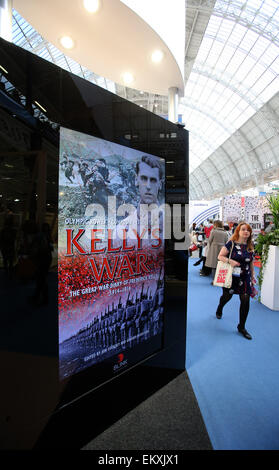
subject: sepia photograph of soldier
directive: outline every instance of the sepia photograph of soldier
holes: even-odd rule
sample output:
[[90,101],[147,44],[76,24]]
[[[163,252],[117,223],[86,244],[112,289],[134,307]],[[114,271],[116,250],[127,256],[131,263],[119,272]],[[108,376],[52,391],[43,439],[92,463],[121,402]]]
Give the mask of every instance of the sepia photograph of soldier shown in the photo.
[[[139,204],[131,210],[131,205],[127,205],[127,209],[131,213],[118,224],[112,238],[125,239],[135,242],[134,244],[138,242],[139,238],[146,240],[150,240],[159,237],[159,233],[162,233],[163,227],[163,212],[158,210],[160,205],[159,198],[159,193],[163,186],[163,167],[158,158],[150,155],[143,155],[140,161],[137,162],[136,166],[135,185],[138,190],[139,196]],[[123,205],[123,213],[125,210],[125,205]]]
[[[96,214],[97,207],[103,206],[105,215],[106,207],[106,202],[102,196],[103,194],[102,189],[106,188],[105,179],[100,170],[106,171],[107,167],[103,164],[97,171],[95,167],[94,182],[96,186],[92,190],[92,194],[98,194],[98,203],[90,203],[86,208],[85,213],[85,217],[100,218],[96,228],[104,232],[98,234],[101,239],[105,242],[106,235],[113,240],[115,240],[114,247],[120,242],[124,240],[129,241],[129,246],[139,247],[139,239],[146,246],[152,244],[156,240],[163,238],[163,229],[164,215],[160,203],[164,202],[164,195],[160,193],[163,187],[164,177],[164,168],[159,158],[151,155],[143,155],[139,161],[135,164],[135,168],[133,190],[133,196],[130,203],[121,204],[116,210],[118,222],[114,226],[109,233],[106,230],[105,217],[99,217]],[[94,226],[89,225],[86,230],[85,237],[90,244],[91,230]],[[98,247],[103,248],[102,242],[98,242]],[[107,189],[107,196],[113,195]],[[90,177],[87,184],[90,188]],[[96,179],[96,175],[100,175],[100,179]],[[124,182],[128,187],[128,181]],[[126,185],[123,189],[127,191]],[[115,194],[118,204],[119,200]]]
[[139,191],[140,199],[140,204],[152,204],[154,203],[159,205],[158,196],[159,191],[162,187],[162,183],[163,173],[162,167],[158,159],[152,156],[144,155],[139,163],[137,161],[136,168],[136,177],[135,184]]

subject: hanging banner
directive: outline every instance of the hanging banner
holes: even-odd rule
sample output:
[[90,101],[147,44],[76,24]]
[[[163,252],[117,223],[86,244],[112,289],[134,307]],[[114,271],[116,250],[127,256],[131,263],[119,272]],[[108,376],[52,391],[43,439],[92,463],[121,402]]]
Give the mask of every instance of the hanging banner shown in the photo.
[[220,200],[218,199],[216,200],[206,201],[202,200],[200,201],[196,200],[190,201],[189,208],[189,224],[195,223],[198,225],[204,222],[208,219],[212,219],[219,216],[221,209],[220,204]]
[[62,380],[91,366],[104,363],[116,372],[140,360],[161,347],[163,326],[164,268],[163,212],[157,209],[164,203],[165,164],[163,159],[72,130],[60,128],[59,210],[58,226],[59,346],[60,376]]

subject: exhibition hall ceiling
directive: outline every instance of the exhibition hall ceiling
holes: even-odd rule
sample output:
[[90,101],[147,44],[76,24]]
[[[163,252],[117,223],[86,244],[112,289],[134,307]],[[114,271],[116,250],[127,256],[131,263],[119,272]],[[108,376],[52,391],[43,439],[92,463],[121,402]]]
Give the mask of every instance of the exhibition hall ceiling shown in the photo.
[[[185,121],[190,124],[197,137],[193,144],[192,150],[195,154],[195,158],[191,163],[191,172],[216,148],[229,137],[273,96],[279,90],[278,83],[278,50],[279,6],[278,2],[266,0],[256,1],[228,1],[218,0],[214,2],[204,2],[204,9],[209,3],[214,4],[214,8],[194,62],[189,79],[186,84],[185,98],[181,100],[181,111],[184,111]],[[198,138],[204,135],[204,142]],[[272,4],[274,8],[268,8],[268,4]],[[199,15],[200,9],[197,9],[197,19]],[[211,145],[204,145],[207,140]]]
[[[185,63],[184,78],[185,88],[184,97],[180,98],[179,111],[186,128],[190,133],[190,199],[212,199],[226,194],[257,186],[260,190],[265,183],[279,177],[279,107],[278,102],[279,80],[279,4],[277,0],[187,0],[186,17]],[[40,34],[14,9],[13,16],[13,41],[17,44],[129,100],[157,114],[166,116],[168,111],[168,102],[167,93],[151,93],[141,89],[140,91],[98,74],[96,67],[89,68],[74,60]],[[159,81],[163,79],[164,73],[160,75]]]
[[262,186],[264,174],[270,176],[271,168],[278,167],[278,133],[279,125],[277,100],[272,100],[279,90],[279,2],[271,0],[223,0],[196,2],[188,0],[187,7],[196,11],[196,20],[205,11],[211,11],[210,18],[194,61],[185,88],[185,95],[180,101],[180,111],[183,115],[186,126],[190,133],[190,175],[191,199],[201,199],[208,195],[219,195],[226,191],[247,187],[247,185]]

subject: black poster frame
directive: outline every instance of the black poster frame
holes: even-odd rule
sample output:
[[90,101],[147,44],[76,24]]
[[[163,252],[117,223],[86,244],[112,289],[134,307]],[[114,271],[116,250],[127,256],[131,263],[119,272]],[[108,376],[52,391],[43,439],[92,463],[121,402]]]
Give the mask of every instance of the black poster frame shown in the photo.
[[[2,392],[6,401],[6,409],[1,431],[6,437],[2,448],[79,448],[149,396],[185,370],[186,347],[187,291],[187,254],[185,250],[174,250],[175,239],[166,242],[165,297],[163,348],[149,355],[116,376],[106,377],[93,385],[89,369],[83,377],[72,377],[64,383],[62,392],[57,378],[58,362],[57,339],[54,332],[57,325],[57,273],[52,272],[54,289],[48,309],[47,328],[44,322],[46,317],[31,310],[28,319],[32,318],[32,334],[28,335],[29,343],[22,338],[16,339],[20,334],[21,322],[14,323],[14,337],[8,345],[3,339],[1,357],[1,380],[5,385]],[[0,38],[0,65],[9,72],[2,78],[25,98],[21,104],[17,104],[4,91],[0,97],[0,110],[3,116],[12,116],[26,135],[26,146],[15,142],[8,145],[2,128],[0,135],[1,152],[24,151],[47,152],[46,194],[42,196],[54,206],[58,202],[53,189],[58,187],[58,153],[54,153],[58,146],[58,134],[56,125],[65,127],[161,157],[166,161],[165,201],[171,205],[179,204],[187,209],[188,201],[188,131],[180,125],[175,124],[58,67]],[[45,104],[47,123],[42,123],[36,109],[29,104],[35,101]],[[41,335],[42,341],[38,345],[35,340],[36,336]],[[53,186],[49,192],[49,182],[52,178]]]

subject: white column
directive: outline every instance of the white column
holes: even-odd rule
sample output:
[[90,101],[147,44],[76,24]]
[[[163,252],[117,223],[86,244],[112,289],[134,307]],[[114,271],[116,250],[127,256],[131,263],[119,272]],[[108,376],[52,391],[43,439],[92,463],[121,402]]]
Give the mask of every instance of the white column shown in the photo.
[[170,87],[168,90],[168,120],[174,123],[177,123],[178,119],[178,88],[174,87]]
[[279,292],[278,288],[279,282],[279,247],[274,245],[270,245],[269,248],[268,257],[266,265],[264,269],[264,273],[262,285],[261,290],[261,303],[267,307],[272,310],[279,311]]
[[12,42],[12,0],[0,0],[0,37],[1,37],[6,40]]

